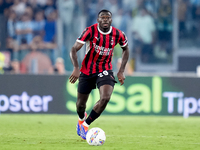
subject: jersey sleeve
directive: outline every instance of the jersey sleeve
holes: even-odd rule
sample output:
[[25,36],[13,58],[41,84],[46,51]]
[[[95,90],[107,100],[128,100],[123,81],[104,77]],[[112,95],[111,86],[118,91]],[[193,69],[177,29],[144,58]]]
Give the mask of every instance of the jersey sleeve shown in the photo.
[[79,37],[78,36],[77,42],[84,44],[85,44],[86,41],[90,40],[91,36],[89,35],[91,35],[90,30],[89,28],[86,28]]
[[128,43],[127,37],[126,36],[124,32],[121,32],[120,34],[120,38],[119,43],[121,47],[125,47]]

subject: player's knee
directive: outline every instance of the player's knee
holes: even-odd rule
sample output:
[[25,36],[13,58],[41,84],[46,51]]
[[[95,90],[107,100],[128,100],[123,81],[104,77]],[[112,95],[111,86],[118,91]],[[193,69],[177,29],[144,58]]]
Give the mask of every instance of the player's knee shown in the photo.
[[110,98],[110,96],[104,96],[101,98],[101,102],[104,104],[107,104],[109,102]]
[[77,102],[76,105],[77,110],[80,111],[84,111],[86,107],[86,105],[79,102]]

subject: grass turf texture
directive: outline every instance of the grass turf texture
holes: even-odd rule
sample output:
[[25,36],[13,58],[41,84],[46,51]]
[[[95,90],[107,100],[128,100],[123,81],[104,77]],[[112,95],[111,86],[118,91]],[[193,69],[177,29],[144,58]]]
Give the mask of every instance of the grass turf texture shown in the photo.
[[200,117],[192,117],[185,119],[182,117],[172,117],[150,116],[109,116],[103,115],[92,124],[91,124],[90,128],[95,127],[100,127],[105,131],[107,140],[103,146],[89,146],[86,141],[82,140],[76,133],[77,115],[12,115],[2,114],[0,117],[0,150],[96,150],[94,149],[103,150],[173,150],[200,150]]

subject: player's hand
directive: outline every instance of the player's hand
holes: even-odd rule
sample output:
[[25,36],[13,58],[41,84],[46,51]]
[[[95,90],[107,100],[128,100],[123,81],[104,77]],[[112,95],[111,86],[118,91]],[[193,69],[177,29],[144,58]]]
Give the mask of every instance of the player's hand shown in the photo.
[[70,77],[69,76],[69,81],[73,84],[76,82],[80,75],[80,73],[79,68],[74,68],[74,69]]
[[118,79],[122,86],[124,84],[125,76],[123,72],[118,72],[117,75]]

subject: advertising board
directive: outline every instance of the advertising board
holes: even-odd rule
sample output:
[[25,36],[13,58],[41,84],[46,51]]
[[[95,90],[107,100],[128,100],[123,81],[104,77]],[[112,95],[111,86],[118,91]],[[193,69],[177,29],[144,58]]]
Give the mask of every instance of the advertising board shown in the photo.
[[[175,77],[164,77],[154,76],[152,77],[126,77],[125,84],[121,86],[117,83],[115,87],[109,103],[103,113],[111,115],[182,115],[183,117],[196,116],[200,115],[200,93],[198,89],[200,82],[199,78]],[[70,76],[28,75],[0,75],[0,109],[1,113],[24,113],[67,114],[76,114],[76,103],[77,87],[78,83],[73,84],[69,83],[68,78]],[[87,104],[87,111],[91,111],[96,101],[99,101],[99,91],[95,88],[90,95]]]

